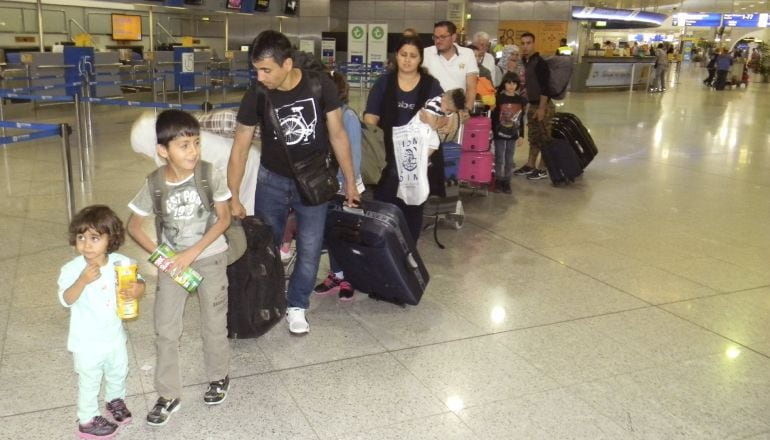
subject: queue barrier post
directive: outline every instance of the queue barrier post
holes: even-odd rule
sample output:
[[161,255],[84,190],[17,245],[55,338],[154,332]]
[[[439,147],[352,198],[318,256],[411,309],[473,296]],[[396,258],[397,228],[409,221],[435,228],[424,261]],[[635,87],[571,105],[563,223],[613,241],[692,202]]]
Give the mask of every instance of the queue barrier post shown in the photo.
[[75,204],[73,194],[73,188],[74,188],[72,175],[71,152],[69,137],[71,131],[71,127],[65,123],[60,124],[61,147],[65,188],[66,205],[68,222],[72,220],[75,212]]

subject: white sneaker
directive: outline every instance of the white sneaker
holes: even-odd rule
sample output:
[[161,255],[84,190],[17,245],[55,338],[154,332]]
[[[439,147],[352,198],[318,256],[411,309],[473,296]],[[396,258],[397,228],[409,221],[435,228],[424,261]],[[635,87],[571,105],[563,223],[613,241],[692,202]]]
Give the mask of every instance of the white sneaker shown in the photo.
[[295,307],[291,307],[287,309],[286,318],[288,325],[290,333],[297,335],[309,333],[309,324],[306,319],[305,315],[306,313],[306,309]]

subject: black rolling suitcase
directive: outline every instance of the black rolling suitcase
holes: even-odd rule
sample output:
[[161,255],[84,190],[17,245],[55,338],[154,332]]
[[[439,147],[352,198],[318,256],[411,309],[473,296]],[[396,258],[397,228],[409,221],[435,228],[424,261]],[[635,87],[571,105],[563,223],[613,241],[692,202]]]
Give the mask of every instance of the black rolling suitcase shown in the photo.
[[598,153],[597,147],[592,137],[580,119],[575,114],[561,112],[557,112],[553,119],[553,136],[559,138],[568,140],[579,158],[580,164],[584,170],[588,165]]
[[344,270],[345,279],[350,281],[356,290],[367,293],[372,297],[401,305],[407,304],[414,305],[418,304],[429,280],[429,275],[417,251],[402,212],[394,205],[373,200],[362,201],[360,208],[344,208],[341,199],[336,198],[330,203],[325,228],[325,239],[327,247]]
[[229,284],[227,321],[229,338],[255,338],[264,334],[282,319],[286,312],[287,304],[285,296],[285,285],[284,270],[279,251],[275,248],[272,228],[258,217],[248,216],[242,220],[247,242],[247,249],[241,258],[228,266],[227,273]]
[[563,139],[553,138],[552,141],[541,148],[542,157],[547,167],[550,179],[554,185],[564,184],[573,182],[583,171],[580,165],[578,157],[568,141]]

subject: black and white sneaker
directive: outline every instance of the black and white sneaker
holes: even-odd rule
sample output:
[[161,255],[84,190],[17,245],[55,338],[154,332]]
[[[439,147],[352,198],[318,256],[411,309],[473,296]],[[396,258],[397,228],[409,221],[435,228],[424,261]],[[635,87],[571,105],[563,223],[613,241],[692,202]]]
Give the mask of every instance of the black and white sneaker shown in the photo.
[[222,403],[226,399],[229,387],[229,376],[225,376],[225,378],[218,381],[210,382],[208,390],[204,393],[204,402],[208,405],[216,405]]
[[543,179],[548,178],[548,172],[544,170],[534,169],[532,172],[527,175],[527,179],[530,180],[539,180]]
[[152,426],[164,426],[168,421],[171,414],[175,412],[180,408],[181,400],[178,398],[169,400],[162,397],[159,397],[154,407],[147,415],[147,423]]
[[531,173],[534,169],[534,168],[527,165],[525,165],[520,168],[513,171],[513,174],[519,176],[525,176]]

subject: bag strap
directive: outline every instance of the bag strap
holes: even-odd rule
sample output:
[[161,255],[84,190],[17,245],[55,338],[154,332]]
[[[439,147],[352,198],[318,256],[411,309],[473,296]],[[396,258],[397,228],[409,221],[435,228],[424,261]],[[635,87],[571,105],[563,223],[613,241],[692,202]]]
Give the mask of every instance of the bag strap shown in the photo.
[[[290,167],[296,178],[296,170],[294,162],[291,156],[285,136],[278,119],[273,105],[266,91],[258,86],[257,90],[261,95],[264,102],[264,111],[273,126],[277,138],[282,147]],[[320,77],[313,72],[303,70],[302,73],[307,76],[312,92],[313,98],[321,104],[320,107],[323,108],[323,95]]]

